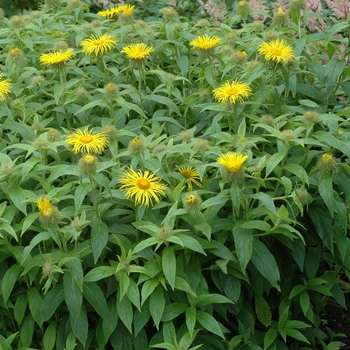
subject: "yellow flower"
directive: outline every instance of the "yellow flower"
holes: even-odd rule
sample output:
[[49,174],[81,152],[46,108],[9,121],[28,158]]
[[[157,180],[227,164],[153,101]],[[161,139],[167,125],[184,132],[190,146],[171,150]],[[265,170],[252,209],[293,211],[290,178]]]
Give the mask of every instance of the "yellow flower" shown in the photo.
[[72,49],[67,49],[69,50],[62,50],[51,52],[47,54],[42,54],[40,57],[40,62],[43,64],[47,65],[60,66],[65,64],[75,56],[75,55]]
[[165,190],[166,186],[160,183],[161,178],[156,176],[155,177],[155,173],[148,171],[143,172],[141,171],[136,172],[130,167],[118,181],[122,185],[120,188],[124,193],[125,197],[128,199],[134,196],[135,205],[146,206],[151,205],[153,198],[156,202],[160,202],[159,196],[165,196]]
[[258,52],[259,54],[264,56],[265,60],[274,62],[279,63],[281,62],[286,63],[292,60],[294,56],[294,53],[292,48],[288,45],[287,44],[285,40],[281,39],[277,39],[269,42],[263,42],[260,46]]
[[105,34],[101,35],[103,36],[98,36],[94,34],[83,40],[80,44],[82,47],[82,51],[86,54],[95,54],[96,56],[100,54],[104,54],[111,50],[117,44],[115,40],[114,40],[112,36]]
[[2,100],[4,99],[10,94],[12,85],[10,79],[2,79],[2,72],[0,72],[0,100]]
[[137,44],[132,44],[125,46],[121,52],[126,54],[128,58],[138,61],[140,61],[146,58],[150,53],[154,51],[153,47],[146,45],[148,44],[140,43],[135,43]]
[[241,153],[231,152],[227,152],[227,153],[219,157],[218,157],[217,161],[218,163],[223,165],[230,173],[235,173],[241,170],[241,167],[248,157],[248,156],[244,155]]
[[133,10],[135,7],[135,5],[131,5],[127,4],[129,5],[124,5],[122,11],[121,10],[122,15],[124,18],[131,17],[132,15]]
[[66,141],[68,145],[73,146],[73,153],[80,153],[78,152],[90,154],[92,153],[101,154],[108,143],[108,136],[104,133],[94,133],[86,127],[84,130],[78,130],[67,137]]
[[192,191],[193,188],[192,183],[196,184],[197,186],[202,187],[201,183],[196,180],[199,180],[200,179],[197,170],[193,167],[189,166],[191,167],[180,167],[178,168],[178,172],[187,180],[188,190],[191,191]]
[[52,205],[47,197],[40,197],[37,201],[37,206],[42,216],[43,215],[45,217],[50,217],[53,213],[54,210]]
[[211,37],[207,35],[203,35],[205,36],[199,36],[195,39],[190,42],[190,45],[204,51],[208,51],[212,49],[218,44],[220,43],[221,39],[217,37],[213,36]]
[[248,98],[251,94],[251,89],[248,84],[242,83],[236,80],[231,83],[227,82],[217,88],[213,90],[214,97],[218,102],[223,103],[230,102],[228,103],[234,104],[238,102],[243,102],[244,98]]
[[39,219],[41,223],[47,226],[50,225],[55,225],[59,223],[60,219],[60,213],[57,207],[51,204],[50,200],[45,196],[43,195],[37,199],[36,203],[40,213],[39,215]]

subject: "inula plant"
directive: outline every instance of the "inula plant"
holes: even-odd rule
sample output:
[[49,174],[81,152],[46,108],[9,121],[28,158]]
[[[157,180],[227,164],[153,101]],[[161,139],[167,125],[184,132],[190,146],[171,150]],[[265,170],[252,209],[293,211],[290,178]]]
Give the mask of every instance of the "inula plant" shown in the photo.
[[341,349],[343,339],[323,320],[325,307],[330,304],[346,307],[345,296],[349,289],[350,265],[349,211],[350,205],[350,142],[349,22],[331,0],[312,7],[309,1],[174,1],[100,2],[47,0],[36,11],[1,18],[0,57],[0,348],[21,350],[38,349],[49,350],[98,349],[133,350],[160,349],[246,350]]

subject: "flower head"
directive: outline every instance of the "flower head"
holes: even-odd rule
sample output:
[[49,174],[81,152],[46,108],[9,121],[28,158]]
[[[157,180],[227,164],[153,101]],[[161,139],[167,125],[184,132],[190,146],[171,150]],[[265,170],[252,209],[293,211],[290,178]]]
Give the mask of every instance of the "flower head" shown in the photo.
[[218,163],[223,165],[229,172],[234,173],[239,172],[244,162],[247,160],[248,156],[244,155],[241,153],[231,152],[227,152],[227,153],[219,157],[218,157],[217,161]]
[[183,197],[183,204],[184,208],[193,216],[196,216],[197,212],[198,212],[201,210],[202,204],[202,200],[200,196],[194,191],[195,192],[190,192],[185,194]]
[[154,51],[154,48],[143,43],[138,43],[134,44],[131,44],[124,47],[121,52],[126,54],[128,58],[129,58],[137,62],[140,62],[144,60],[150,53]]
[[43,224],[48,225],[56,224],[58,223],[60,218],[60,214],[58,209],[56,206],[52,205],[49,199],[45,196],[42,196],[37,199],[36,203],[40,213],[39,218],[39,219]]
[[0,100],[2,100],[4,99],[10,94],[12,85],[10,79],[2,79],[2,72],[0,72]]
[[122,6],[123,7],[121,13],[122,17],[124,18],[128,18],[132,17],[134,8],[135,8],[135,5],[132,5],[129,4]]
[[155,173],[148,171],[139,171],[137,172],[130,167],[129,170],[124,172],[123,176],[117,181],[122,185],[120,188],[124,193],[125,197],[128,199],[134,196],[135,205],[148,206],[152,204],[153,198],[156,202],[160,202],[159,196],[165,196],[165,190],[166,186],[160,183],[161,178],[156,176]]
[[84,173],[88,174],[92,174],[96,172],[98,165],[98,160],[96,156],[89,154],[85,154],[87,155],[83,155],[81,159],[79,160],[78,165],[79,169]]
[[86,127],[84,130],[77,130],[66,138],[67,144],[73,147],[73,153],[84,153],[89,154],[93,153],[97,154],[101,154],[108,143],[108,139],[106,133],[94,133]]
[[24,55],[23,51],[16,47],[16,48],[13,49],[9,51],[8,55],[6,59],[6,63],[11,62],[19,62],[23,61],[24,57]]
[[290,61],[294,58],[294,53],[292,48],[287,44],[285,40],[281,39],[277,39],[269,42],[264,42],[260,45],[259,50],[258,49],[259,54],[264,56],[265,60],[274,62],[279,63],[281,62],[286,63]]
[[70,60],[75,56],[74,52],[71,48],[67,50],[62,50],[56,51],[46,54],[42,54],[40,57],[40,61],[42,64],[49,65],[57,67],[61,67],[63,66]]
[[221,39],[217,37],[213,36],[203,35],[205,36],[199,36],[195,39],[190,42],[190,45],[199,49],[202,51],[210,51],[221,42]]
[[92,34],[94,35],[91,35],[87,38],[83,40],[80,44],[82,47],[82,51],[86,54],[94,54],[97,56],[100,54],[104,54],[111,50],[117,44],[113,37],[109,35],[105,34],[99,36]]
[[251,94],[252,91],[248,84],[242,83],[236,80],[231,83],[227,82],[217,88],[213,90],[214,97],[218,102],[223,103],[230,102],[228,103],[234,104],[238,102],[243,102],[244,98],[248,98]]
[[337,162],[335,158],[329,153],[324,153],[319,159],[317,163],[317,168],[321,174],[332,174],[337,168]]
[[192,191],[193,188],[192,183],[198,186],[198,187],[202,187],[201,183],[198,180],[200,179],[197,170],[193,167],[189,166],[191,167],[179,167],[178,170],[182,177],[184,177],[187,181],[188,190],[191,191]]
[[137,136],[134,139],[129,142],[128,147],[128,151],[130,155],[137,155],[141,156],[147,148],[145,143],[144,140]]

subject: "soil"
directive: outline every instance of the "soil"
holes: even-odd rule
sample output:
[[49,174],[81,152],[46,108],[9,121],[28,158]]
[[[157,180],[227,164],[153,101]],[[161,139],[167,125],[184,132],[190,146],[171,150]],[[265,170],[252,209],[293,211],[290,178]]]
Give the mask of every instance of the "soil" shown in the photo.
[[[339,334],[339,335],[334,337],[331,341],[339,341],[345,344],[345,346],[341,347],[341,350],[350,350],[350,293],[346,293],[346,301],[347,309],[344,309],[338,305],[334,304],[326,305],[325,312],[322,316],[322,318],[325,322],[325,326],[332,330],[334,335]],[[340,334],[345,336],[339,336]]]

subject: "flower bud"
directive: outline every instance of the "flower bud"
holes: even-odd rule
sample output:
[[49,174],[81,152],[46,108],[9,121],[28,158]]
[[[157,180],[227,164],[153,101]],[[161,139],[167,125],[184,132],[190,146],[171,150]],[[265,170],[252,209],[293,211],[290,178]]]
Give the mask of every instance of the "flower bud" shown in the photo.
[[317,163],[317,167],[318,171],[322,174],[332,174],[337,168],[337,162],[335,158],[329,153],[324,153],[319,159]]
[[113,140],[116,139],[118,131],[118,129],[113,125],[107,125],[103,130],[104,133],[108,136],[109,140]]
[[130,155],[142,155],[146,149],[145,141],[141,140],[138,136],[129,142],[128,149]]
[[156,236],[157,238],[163,240],[165,243],[168,239],[168,238],[172,236],[173,235],[173,231],[169,228],[163,227],[157,231]]
[[249,15],[251,10],[250,5],[248,1],[243,0],[238,2],[236,6],[236,13],[242,17],[243,22],[247,22],[246,21]]
[[194,142],[192,147],[193,149],[201,154],[202,154],[207,150],[210,148],[210,144],[208,140],[204,139],[199,139]]
[[194,191],[195,192],[191,192],[184,194],[183,199],[183,205],[186,210],[193,216],[196,216],[197,212],[198,212],[201,210],[202,204],[202,200],[200,196]]
[[272,24],[274,26],[283,27],[287,25],[288,19],[286,14],[283,10],[282,7],[279,7],[278,11],[273,15]]
[[304,113],[302,117],[302,121],[303,125],[304,125],[308,126],[313,124],[317,122],[318,120],[318,114],[316,112],[312,111],[308,111]]
[[24,20],[23,20],[22,16],[18,16],[16,15],[12,17],[11,17],[9,21],[9,27],[12,28],[19,28],[24,26],[25,24]]
[[53,269],[53,263],[50,261],[45,261],[45,262],[42,267],[42,273],[44,277],[50,277],[52,275]]
[[55,50],[53,51],[59,51],[61,50],[66,51],[69,47],[66,41],[60,40],[56,42],[53,49]]
[[46,135],[47,140],[51,142],[55,142],[61,140],[61,136],[62,136],[58,129],[54,129],[53,128],[49,130],[48,131]]
[[119,90],[117,86],[114,83],[110,82],[104,86],[103,93],[106,98],[108,98],[112,99],[118,96],[119,94]]
[[83,173],[88,174],[92,174],[96,172],[98,165],[98,160],[96,156],[94,155],[88,154],[86,155],[85,155],[79,160],[78,165],[79,168]]
[[[35,149],[40,150],[48,146],[49,145],[49,141],[47,139],[41,138],[36,138],[38,139],[34,140],[32,144]],[[37,124],[39,124],[38,122]]]
[[190,142],[193,137],[193,133],[187,130],[184,130],[179,133],[179,137],[185,141],[186,142]]

